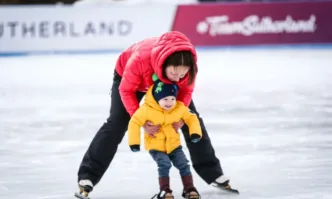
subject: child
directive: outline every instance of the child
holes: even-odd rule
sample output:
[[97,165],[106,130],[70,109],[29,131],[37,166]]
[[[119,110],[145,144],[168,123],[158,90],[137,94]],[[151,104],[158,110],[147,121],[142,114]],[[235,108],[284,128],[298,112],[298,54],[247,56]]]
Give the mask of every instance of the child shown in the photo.
[[182,149],[180,141],[180,134],[172,127],[172,123],[183,119],[190,129],[191,141],[195,143],[199,141],[202,135],[199,121],[196,115],[190,112],[190,110],[181,102],[176,100],[178,89],[175,84],[165,84],[162,82],[154,75],[153,77],[154,83],[146,93],[145,102],[134,114],[129,122],[128,131],[129,145],[132,151],[135,152],[140,150],[140,128],[146,121],[150,121],[155,124],[161,124],[161,130],[157,133],[156,133],[154,138],[145,133],[144,138],[145,149],[148,150],[151,155],[156,162],[158,166],[160,193],[156,196],[161,199],[173,199],[172,190],[170,189],[169,176],[171,166],[171,162],[179,170],[183,185],[183,192],[182,196],[185,198],[192,199],[200,198],[198,192],[194,186],[193,180],[188,161]]

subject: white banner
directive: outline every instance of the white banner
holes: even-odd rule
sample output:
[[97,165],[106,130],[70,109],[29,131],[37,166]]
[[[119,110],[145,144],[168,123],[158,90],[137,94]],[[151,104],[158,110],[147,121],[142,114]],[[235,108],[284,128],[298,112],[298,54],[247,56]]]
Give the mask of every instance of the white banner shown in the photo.
[[157,36],[171,29],[176,10],[176,5],[160,5],[155,4],[151,5],[138,5],[130,6],[120,5],[83,7],[61,6],[50,6],[4,7],[0,7],[0,54],[13,53],[58,52],[92,51],[113,50],[121,50],[138,41],[147,37]]

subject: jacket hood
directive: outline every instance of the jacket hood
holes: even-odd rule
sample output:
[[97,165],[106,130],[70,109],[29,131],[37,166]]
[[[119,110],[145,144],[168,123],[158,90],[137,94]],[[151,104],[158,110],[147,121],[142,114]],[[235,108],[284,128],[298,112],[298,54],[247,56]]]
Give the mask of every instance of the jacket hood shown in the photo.
[[155,109],[162,111],[163,109],[159,106],[158,102],[154,99],[152,92],[153,88],[153,84],[148,90],[145,96],[145,103]]
[[[169,56],[175,52],[180,51],[189,51],[192,53],[195,60],[195,64],[197,61],[197,56],[196,51],[194,47],[188,38],[183,33],[176,31],[171,31],[163,34],[158,38],[153,47],[151,53],[151,63],[153,68],[159,79],[165,83],[172,83],[168,79],[164,79],[162,75],[162,66],[165,61],[167,58]],[[187,81],[189,77],[189,74],[188,74],[177,83],[180,84]]]

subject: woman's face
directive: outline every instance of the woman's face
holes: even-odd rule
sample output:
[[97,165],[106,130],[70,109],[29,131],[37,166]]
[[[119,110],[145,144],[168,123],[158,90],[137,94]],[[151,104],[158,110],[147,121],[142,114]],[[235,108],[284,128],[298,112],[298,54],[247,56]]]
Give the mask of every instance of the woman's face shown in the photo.
[[177,82],[186,75],[189,70],[189,67],[187,66],[175,66],[177,67],[170,65],[172,66],[168,66],[165,71],[166,73],[167,78],[171,81],[176,82]]

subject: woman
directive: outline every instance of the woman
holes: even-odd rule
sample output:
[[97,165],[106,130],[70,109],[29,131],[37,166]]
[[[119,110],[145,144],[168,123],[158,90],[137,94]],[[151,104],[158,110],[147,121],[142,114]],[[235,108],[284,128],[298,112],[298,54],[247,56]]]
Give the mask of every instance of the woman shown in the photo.
[[[145,93],[153,83],[152,74],[156,73],[159,79],[165,83],[176,83],[179,88],[177,100],[182,101],[194,113],[199,117],[199,115],[191,99],[197,72],[197,55],[194,47],[186,36],[180,32],[172,31],[163,34],[159,37],[149,38],[135,44],[130,47],[120,55],[117,61],[113,79],[110,115],[107,120],[98,131],[84,156],[78,172],[78,177],[80,193],[86,196],[100,180],[110,164],[124,135],[127,130],[129,121],[131,117],[139,107],[139,103]],[[189,150],[193,167],[202,179],[207,183],[223,189],[231,189],[229,185],[229,181],[224,175],[218,159],[211,144],[210,140],[202,119],[199,118],[203,136],[199,143],[194,144],[190,141],[189,130],[182,120],[172,126],[177,130],[181,127]],[[160,125],[147,122],[144,126],[145,131],[152,135],[158,131]]]

